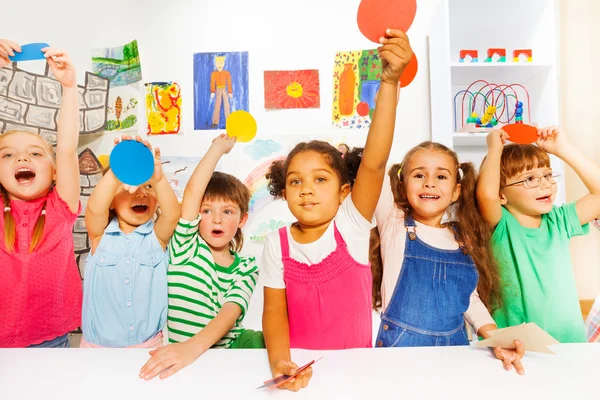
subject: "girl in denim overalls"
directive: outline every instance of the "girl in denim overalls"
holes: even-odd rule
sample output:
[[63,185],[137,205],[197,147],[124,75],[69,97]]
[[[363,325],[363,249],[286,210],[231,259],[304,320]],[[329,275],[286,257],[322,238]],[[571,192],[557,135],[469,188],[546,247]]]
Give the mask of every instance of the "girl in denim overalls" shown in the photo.
[[[497,328],[488,311],[498,303],[498,275],[489,246],[491,233],[478,212],[475,202],[476,171],[471,163],[459,163],[455,153],[439,143],[424,142],[409,151],[401,164],[393,166],[390,172],[390,187],[385,184],[375,212],[380,239],[371,245],[380,246],[380,258],[375,250],[370,253],[374,279],[374,308],[382,308],[380,329],[376,341],[376,347],[456,346],[470,344],[464,320],[468,321],[481,337],[490,337],[489,332]],[[498,348],[494,350],[496,357],[503,360],[506,369],[516,368],[519,373],[523,372],[520,360],[523,354],[522,344],[518,343],[516,351]],[[451,221],[442,222],[446,214]]]

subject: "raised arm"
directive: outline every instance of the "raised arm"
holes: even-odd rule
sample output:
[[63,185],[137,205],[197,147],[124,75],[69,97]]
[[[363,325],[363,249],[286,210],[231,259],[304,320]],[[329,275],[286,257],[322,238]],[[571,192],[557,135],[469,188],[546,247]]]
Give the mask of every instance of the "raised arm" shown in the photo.
[[[171,238],[181,214],[181,208],[178,200],[174,192],[167,179],[163,174],[159,148],[154,148],[154,173],[149,182],[154,189],[157,197],[157,202],[160,210],[160,214],[156,222],[154,229],[156,235],[163,248],[166,248],[167,244]],[[152,145],[147,141],[142,142],[152,151]],[[136,139],[141,142],[139,135]]]
[[367,220],[371,220],[378,201],[393,140],[399,85],[398,81],[404,69],[412,57],[412,50],[410,46],[408,37],[404,32],[390,28],[387,32],[389,38],[381,38],[380,42],[383,46],[378,49],[382,63],[382,77],[372,121],[354,186],[351,194],[352,200],[360,214]]
[[508,134],[501,130],[493,130],[488,134],[487,139],[488,153],[481,167],[478,179],[476,192],[479,209],[485,221],[490,227],[495,228],[502,217],[502,208],[500,198],[500,172],[501,158],[504,144],[508,138]]
[[207,186],[211,178],[217,164],[222,155],[227,154],[234,146],[236,139],[230,137],[225,134],[221,134],[213,140],[212,144],[202,159],[196,167],[184,191],[182,210],[182,218],[189,221],[196,219],[198,217],[203,197]]
[[570,144],[565,133],[561,128],[555,126],[551,126],[543,129],[539,132],[540,138],[537,142],[538,146],[547,152],[555,155],[561,159],[574,170],[589,191],[588,194],[577,200],[576,205],[576,209],[581,225],[587,224],[600,216],[600,168],[597,163],[593,162],[584,156],[580,151]]
[[79,135],[79,116],[78,95],[75,69],[67,53],[61,50],[46,47],[43,51],[50,69],[62,86],[62,94],[61,107],[58,122],[58,134],[56,150],[56,189],[59,195],[67,204],[72,213],[78,213],[80,191],[79,168],[77,150]]

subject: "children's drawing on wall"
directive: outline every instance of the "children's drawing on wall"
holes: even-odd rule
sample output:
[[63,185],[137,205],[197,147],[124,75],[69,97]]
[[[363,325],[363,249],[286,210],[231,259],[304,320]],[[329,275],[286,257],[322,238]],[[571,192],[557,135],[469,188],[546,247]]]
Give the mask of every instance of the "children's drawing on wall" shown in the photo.
[[379,88],[381,75],[381,62],[376,50],[340,51],[335,56],[333,72],[333,108],[332,119],[334,127],[345,128],[366,128],[370,126],[372,114],[375,107],[376,94]]
[[92,49],[92,55],[93,71],[99,75],[110,79],[110,84],[111,88],[121,86],[128,85],[142,80],[142,74],[137,39],[122,46],[110,48]]
[[80,185],[81,183],[80,199],[82,206],[81,212],[76,221],[73,229],[74,247],[74,251],[81,278],[83,279],[84,271],[85,261],[90,251],[91,247],[85,223],[85,211],[88,199],[96,185],[102,176],[102,167],[101,163],[94,153],[89,148],[85,148],[79,155]]
[[284,200],[277,200],[272,197],[267,188],[268,182],[265,176],[267,173],[273,161],[286,159],[284,155],[280,155],[269,159],[263,162],[247,175],[243,182],[250,190],[252,194],[249,206],[249,217],[246,225],[244,231],[251,241],[264,241],[267,234],[295,220]]
[[248,77],[248,52],[229,52],[227,53],[200,53],[194,54],[194,126],[195,130],[214,129],[225,129],[225,121],[231,112],[239,110],[249,111]]
[[256,140],[251,144],[244,146],[244,153],[251,157],[254,160],[259,160],[263,158],[268,157],[272,154],[280,152],[283,150],[282,144],[276,141],[270,139],[268,140]]
[[[52,77],[47,67],[45,76],[18,69],[15,62],[10,66],[0,69],[0,132],[16,129],[32,131],[41,135],[52,144],[56,145],[58,114],[61,105],[62,89],[60,83]],[[78,85],[80,114],[80,134],[90,134],[103,133],[107,116],[107,105],[109,94],[109,85],[108,80],[86,71],[86,81],[84,86]]]
[[107,113],[107,119],[105,131],[137,131],[139,126],[139,110],[142,108],[140,104],[140,99],[142,99],[141,90],[141,86],[138,82],[134,84],[116,87],[110,89]]
[[156,134],[175,134],[179,133],[181,125],[181,106],[182,102],[180,86],[174,82],[152,82],[145,84],[146,90],[146,105],[147,127],[147,133],[151,135]]
[[269,109],[320,108],[320,96],[319,75],[318,70],[299,70],[295,71],[264,71],[265,109]]
[[[182,202],[184,190],[194,170],[200,161],[201,158],[195,157],[169,156],[161,156],[162,168],[165,175],[180,202]],[[223,170],[220,163],[219,163],[215,169],[217,171],[221,171]]]

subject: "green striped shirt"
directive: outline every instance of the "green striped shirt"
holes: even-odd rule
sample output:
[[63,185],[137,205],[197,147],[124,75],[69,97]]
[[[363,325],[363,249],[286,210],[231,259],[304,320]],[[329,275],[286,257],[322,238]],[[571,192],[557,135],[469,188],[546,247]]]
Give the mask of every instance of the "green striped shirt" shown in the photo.
[[258,271],[254,257],[241,257],[233,253],[235,259],[232,265],[225,267],[220,266],[215,263],[209,247],[199,234],[198,226],[200,221],[200,217],[193,221],[180,220],[169,244],[168,291],[169,304],[167,324],[170,344],[185,341],[199,332],[217,315],[225,303],[230,302],[240,305],[242,312],[232,329],[221,339],[214,344],[212,348],[228,348],[244,329],[241,324],[257,281]]

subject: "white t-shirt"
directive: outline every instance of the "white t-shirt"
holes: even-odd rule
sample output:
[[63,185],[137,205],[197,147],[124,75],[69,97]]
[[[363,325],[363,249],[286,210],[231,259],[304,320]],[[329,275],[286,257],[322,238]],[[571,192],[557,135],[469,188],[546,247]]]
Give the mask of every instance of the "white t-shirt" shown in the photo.
[[[406,229],[404,225],[404,212],[396,207],[391,190],[389,177],[386,176],[375,213],[381,241],[381,253],[383,264],[383,273],[381,290],[382,300],[382,311],[385,311],[390,302],[400,274],[404,258],[406,235]],[[446,250],[455,250],[459,248],[451,228],[435,228],[416,221],[416,231],[419,239],[433,247]],[[477,332],[481,326],[495,323],[475,289],[470,299],[470,305],[464,316]]]
[[[338,212],[334,218],[335,224],[346,244],[350,255],[359,263],[368,264],[370,230],[376,225],[364,218],[358,211],[353,203],[349,194],[340,206]],[[263,286],[282,290],[286,287],[284,281],[282,255],[279,232],[275,231],[267,235],[261,261],[260,279]],[[314,242],[306,244],[297,243],[290,234],[289,225],[286,229],[289,245],[289,256],[302,263],[309,264],[317,264],[335,250],[337,246],[334,234],[334,224],[331,223],[321,237]]]

